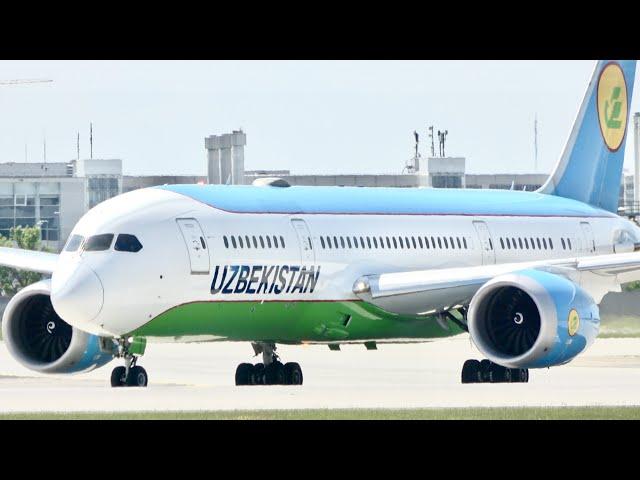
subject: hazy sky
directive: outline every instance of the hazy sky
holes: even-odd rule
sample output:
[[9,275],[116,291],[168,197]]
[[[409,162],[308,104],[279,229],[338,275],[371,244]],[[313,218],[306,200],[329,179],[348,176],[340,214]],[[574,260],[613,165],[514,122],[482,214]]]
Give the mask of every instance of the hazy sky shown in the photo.
[[[42,138],[46,135],[48,161],[67,161],[76,158],[76,131],[81,134],[81,157],[89,157],[89,121],[93,122],[94,158],[122,158],[125,174],[206,174],[205,136],[241,128],[247,133],[246,169],[289,169],[295,173],[399,173],[412,154],[414,129],[421,134],[421,155],[428,156],[427,125],[448,131],[447,154],[467,157],[468,173],[518,173],[534,171],[533,122],[536,111],[539,119],[539,172],[549,172],[560,154],[595,64],[589,61],[153,61],[0,61],[0,80],[24,78],[51,78],[54,83],[10,86],[0,86],[0,161],[24,161],[26,142],[29,162],[43,160]],[[628,135],[625,166],[632,168],[632,141]],[[631,112],[640,110],[637,94],[632,101]]]

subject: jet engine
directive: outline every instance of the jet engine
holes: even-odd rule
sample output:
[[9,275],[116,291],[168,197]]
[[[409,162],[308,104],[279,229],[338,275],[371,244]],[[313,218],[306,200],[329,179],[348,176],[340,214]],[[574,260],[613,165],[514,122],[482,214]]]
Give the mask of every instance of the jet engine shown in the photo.
[[595,339],[599,331],[599,310],[594,300],[580,287],[566,278],[549,272],[534,270],[524,270],[519,272],[502,275],[490,280],[477,291],[470,304],[468,315],[469,332],[476,346],[488,359],[497,364],[512,368],[541,368],[564,364],[570,361],[587,348]]
[[58,316],[53,308],[50,298],[50,280],[44,280],[24,288],[11,299],[4,312],[2,323],[2,331],[4,342],[12,356],[25,367],[39,372],[50,373],[72,373],[89,371],[104,365],[113,359],[114,344],[111,339],[90,334],[71,326]]

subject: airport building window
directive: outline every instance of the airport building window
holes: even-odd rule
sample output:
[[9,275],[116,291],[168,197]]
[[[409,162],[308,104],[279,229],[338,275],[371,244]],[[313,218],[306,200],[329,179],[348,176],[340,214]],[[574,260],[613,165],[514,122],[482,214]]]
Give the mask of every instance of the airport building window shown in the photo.
[[100,234],[89,237],[84,244],[83,251],[103,251],[109,249],[113,240],[114,236],[113,234]]
[[116,251],[131,252],[138,252],[143,248],[141,243],[139,241],[134,235],[126,234],[119,234],[116,240],[114,248]]
[[74,252],[77,251],[81,244],[84,239],[84,237],[79,235],[72,235],[67,242],[66,247],[65,245],[64,251],[70,252]]

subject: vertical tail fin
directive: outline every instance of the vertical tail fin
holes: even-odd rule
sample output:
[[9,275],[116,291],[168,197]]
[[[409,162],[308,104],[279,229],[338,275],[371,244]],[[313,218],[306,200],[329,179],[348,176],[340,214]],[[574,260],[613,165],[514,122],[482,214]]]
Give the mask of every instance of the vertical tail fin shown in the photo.
[[635,60],[623,61],[598,61],[564,150],[553,172],[538,192],[574,199],[613,212],[617,212],[624,157],[625,141],[630,105],[634,83],[636,64]]

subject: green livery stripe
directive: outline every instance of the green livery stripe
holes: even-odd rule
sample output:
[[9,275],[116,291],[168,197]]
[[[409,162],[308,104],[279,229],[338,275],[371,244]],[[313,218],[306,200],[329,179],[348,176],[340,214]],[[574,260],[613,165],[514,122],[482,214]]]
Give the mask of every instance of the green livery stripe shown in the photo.
[[238,341],[271,341],[284,343],[351,341],[385,339],[425,339],[446,337],[462,333],[462,329],[449,321],[449,331],[442,328],[433,317],[408,317],[390,314],[365,302],[355,301],[255,302],[223,302],[194,302],[175,307],[163,313],[130,334],[137,336],[159,337],[216,336]]

